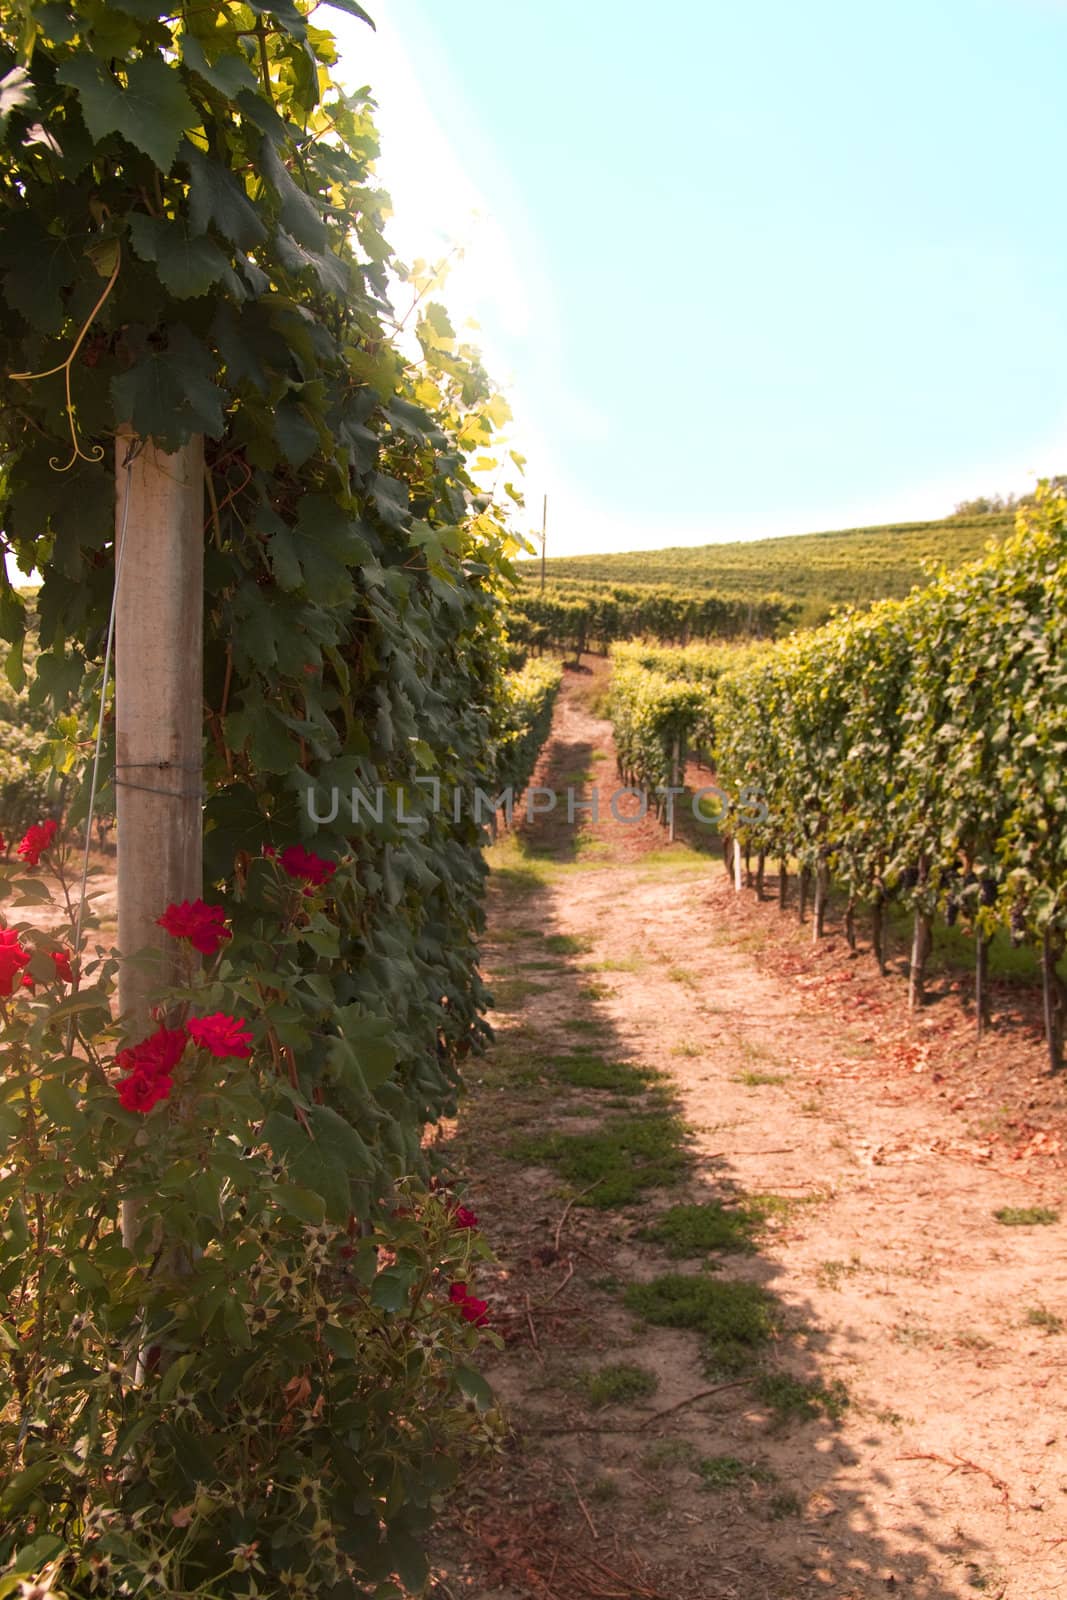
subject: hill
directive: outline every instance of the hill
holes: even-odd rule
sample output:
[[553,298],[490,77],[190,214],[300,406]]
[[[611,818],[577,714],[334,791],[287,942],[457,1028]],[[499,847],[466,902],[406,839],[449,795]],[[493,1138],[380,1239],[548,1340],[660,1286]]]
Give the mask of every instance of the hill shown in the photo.
[[[1001,540],[1014,526],[1014,511],[1007,510],[978,516],[878,526],[766,539],[615,554],[549,558],[546,565],[548,579],[558,591],[574,584],[666,586],[693,591],[706,589],[750,599],[772,593],[800,603],[804,621],[816,620],[818,612],[838,604],[904,596],[914,584],[924,582],[926,564],[954,567],[981,554],[989,540]],[[539,583],[540,560],[519,561],[518,569],[528,582]]]

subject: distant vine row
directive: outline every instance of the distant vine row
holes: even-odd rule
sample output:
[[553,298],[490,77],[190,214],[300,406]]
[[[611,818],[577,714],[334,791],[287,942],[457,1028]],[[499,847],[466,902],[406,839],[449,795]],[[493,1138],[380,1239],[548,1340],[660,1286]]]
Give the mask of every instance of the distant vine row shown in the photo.
[[1034,506],[1021,511],[1016,533],[986,556],[900,601],[887,601],[780,643],[717,678],[714,694],[715,758],[721,784],[757,786],[767,804],[767,820],[736,827],[737,846],[757,856],[756,887],[769,857],[779,863],[779,898],[784,905],[789,863],[797,863],[801,917],[813,887],[814,937],[821,935],[832,879],[846,892],[846,934],[854,945],[857,906],[871,907],[875,953],[884,969],[887,904],[896,898],[914,914],[909,1004],[921,1005],[935,915],[972,932],[976,943],[976,1009],[979,1032],[989,1021],[988,952],[995,929],[1007,925],[1016,944],[1034,939],[1041,948],[1046,1036],[1053,1071],[1062,1063],[1067,994],[1057,966],[1067,947],[1067,793],[1063,781],[1067,727],[1067,500],[1043,487]]

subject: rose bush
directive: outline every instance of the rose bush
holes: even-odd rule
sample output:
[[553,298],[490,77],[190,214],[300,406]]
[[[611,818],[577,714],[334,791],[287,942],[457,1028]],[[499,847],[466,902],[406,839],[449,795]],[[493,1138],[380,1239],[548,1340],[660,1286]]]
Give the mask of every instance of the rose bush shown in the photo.
[[[472,1451],[495,1446],[502,1428],[490,1392],[470,1362],[488,1311],[467,1285],[485,1251],[472,1214],[447,1193],[410,1179],[375,1186],[360,1134],[336,1112],[272,1023],[272,1005],[300,982],[299,941],[336,915],[325,886],[309,904],[303,884],[273,862],[278,909],[239,932],[222,906],[166,908],[160,919],[187,952],[182,985],[159,992],[153,1028],[129,1045],[111,1011],[117,961],[88,942],[71,962],[72,927],[57,914],[47,934],[19,919],[20,906],[41,902],[43,873],[0,868],[9,925],[0,930],[0,1163],[0,1451],[14,1468],[0,1492],[1,1596],[33,1574],[59,1595],[133,1594],[148,1586],[176,1596],[399,1595],[425,1579],[420,1540],[436,1503]],[[272,963],[270,994],[246,979],[248,946],[266,943]],[[69,893],[67,852],[49,837],[47,861],[58,876],[61,904]]]

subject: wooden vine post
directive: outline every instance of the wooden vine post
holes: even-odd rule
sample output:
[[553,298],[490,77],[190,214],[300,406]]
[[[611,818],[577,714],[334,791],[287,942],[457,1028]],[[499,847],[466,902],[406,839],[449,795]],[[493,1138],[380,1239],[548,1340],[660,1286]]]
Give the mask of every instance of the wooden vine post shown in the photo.
[[[117,590],[115,660],[116,770],[119,980],[119,1004],[136,1038],[149,1026],[148,997],[155,986],[178,976],[181,948],[156,923],[168,903],[199,899],[202,891],[203,509],[204,488],[203,439],[198,436],[173,455],[124,431],[116,439],[116,536]],[[151,947],[161,951],[163,970],[135,960],[135,952]],[[127,1245],[136,1231],[136,1214],[126,1206],[122,1224]]]

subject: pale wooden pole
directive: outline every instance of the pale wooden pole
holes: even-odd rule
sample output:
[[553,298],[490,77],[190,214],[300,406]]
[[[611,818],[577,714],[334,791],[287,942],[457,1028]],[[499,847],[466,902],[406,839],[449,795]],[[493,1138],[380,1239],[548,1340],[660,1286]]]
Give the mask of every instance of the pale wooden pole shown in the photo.
[[[203,515],[204,485],[203,440],[199,436],[173,455],[122,431],[116,440],[116,548],[117,582],[115,667],[119,986],[120,1011],[128,1015],[132,1037],[139,1038],[149,1026],[149,1001],[157,983],[178,977],[181,948],[156,923],[169,903],[199,898],[202,886]],[[147,947],[160,951],[162,970],[129,959]],[[124,1208],[124,1233],[128,1245],[137,1220]]]
[[542,595],[544,593],[546,581],[546,550],[547,528],[547,492],[543,497],[543,514],[541,536],[541,581],[540,586]]

